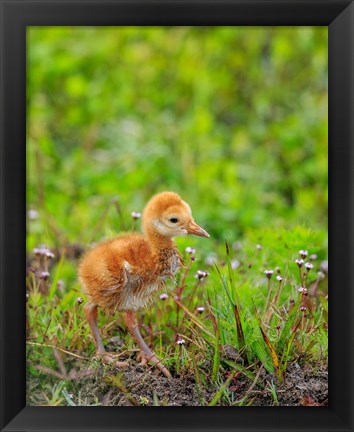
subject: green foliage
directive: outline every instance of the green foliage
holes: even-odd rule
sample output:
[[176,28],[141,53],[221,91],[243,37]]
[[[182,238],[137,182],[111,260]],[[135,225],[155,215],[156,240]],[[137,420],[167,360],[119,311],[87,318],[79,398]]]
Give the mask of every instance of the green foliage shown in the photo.
[[[27,88],[28,110],[28,207],[39,211],[39,220],[31,224],[30,248],[39,243],[58,243],[58,233],[73,242],[98,241],[88,237],[88,227],[95,226],[109,201],[116,196],[127,213],[140,210],[154,192],[170,189],[181,193],[193,206],[196,219],[206,226],[214,238],[234,240],[250,230],[268,225],[278,228],[304,224],[311,227],[327,227],[327,29],[319,27],[279,28],[215,27],[30,27],[28,31],[28,65]],[[107,216],[107,225],[114,233],[123,227],[112,207]],[[102,238],[107,228],[102,227],[97,234]]]

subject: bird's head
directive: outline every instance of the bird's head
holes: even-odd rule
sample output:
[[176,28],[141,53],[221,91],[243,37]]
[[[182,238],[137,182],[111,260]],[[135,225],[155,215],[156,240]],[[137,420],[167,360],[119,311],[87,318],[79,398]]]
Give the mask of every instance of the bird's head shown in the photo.
[[191,208],[178,194],[171,192],[163,192],[154,196],[148,203],[145,208],[143,215],[143,229],[147,236],[156,236],[156,234],[160,236],[170,238],[178,236],[183,236],[190,234],[209,238],[211,236],[202,228],[196,224],[192,216]]

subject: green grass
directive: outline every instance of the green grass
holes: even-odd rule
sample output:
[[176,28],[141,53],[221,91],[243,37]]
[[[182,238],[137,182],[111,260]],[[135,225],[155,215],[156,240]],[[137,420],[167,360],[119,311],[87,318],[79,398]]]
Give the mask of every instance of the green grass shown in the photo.
[[[301,227],[294,227],[292,231],[278,231],[274,239],[271,230],[259,232],[243,242],[242,247],[235,245],[236,249],[211,241],[206,254],[202,247],[196,251],[194,260],[184,251],[187,245],[194,245],[195,238],[178,239],[179,247],[183,254],[186,267],[176,284],[171,283],[167,290],[168,298],[162,301],[157,294],[152,308],[141,313],[142,334],[177,379],[193,375],[196,387],[202,390],[207,386],[216,390],[210,405],[243,405],[252,402],[252,393],[237,401],[229,389],[232,378],[237,373],[264,389],[264,385],[256,378],[261,367],[274,376],[274,383],[268,387],[276,404],[276,383],[286,380],[286,367],[289,362],[327,362],[327,318],[326,281],[318,271],[322,259],[326,258],[323,234],[311,232]],[[33,394],[43,394],[48,405],[79,405],[84,403],[80,398],[74,402],[68,396],[68,392],[79,394],[82,371],[95,371],[99,364],[94,358],[94,346],[83,312],[82,293],[76,278],[77,261],[63,256],[54,258],[53,264],[34,258],[31,269],[50,267],[50,277],[43,281],[30,270],[27,279],[27,314],[28,318],[27,341],[27,369],[30,383],[35,378],[37,385]],[[137,345],[125,328],[121,315],[108,317],[101,313],[99,317],[99,325],[105,344],[114,336],[120,336],[122,341],[121,351],[135,364]],[[301,249],[307,249],[310,255],[316,252],[317,258],[312,261],[314,267],[308,273],[307,281],[308,295],[297,292],[301,284],[299,270],[295,262]],[[121,389],[135,406],[145,403],[134,399],[108,366],[104,380]],[[222,348],[229,344],[240,354],[237,362],[226,358]],[[81,371],[59,364],[62,360],[79,362]],[[310,294],[314,283],[319,283],[319,294]],[[196,278],[199,269],[209,272],[206,277]],[[206,260],[212,247],[215,261]],[[270,269],[274,272],[269,280],[263,272]],[[184,339],[184,345],[175,344],[178,339]],[[200,405],[208,404],[201,396]],[[276,278],[277,274],[284,278],[279,282]],[[269,291],[271,300],[266,302]],[[306,305],[306,311],[299,310]],[[259,243],[263,249],[256,248]]]

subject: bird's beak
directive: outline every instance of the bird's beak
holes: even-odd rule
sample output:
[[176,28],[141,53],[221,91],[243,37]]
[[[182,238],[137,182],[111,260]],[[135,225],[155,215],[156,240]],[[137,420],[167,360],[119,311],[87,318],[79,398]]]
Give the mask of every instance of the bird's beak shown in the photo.
[[191,222],[188,227],[187,230],[188,233],[191,234],[203,237],[209,238],[210,236],[202,227],[198,226],[195,222]]

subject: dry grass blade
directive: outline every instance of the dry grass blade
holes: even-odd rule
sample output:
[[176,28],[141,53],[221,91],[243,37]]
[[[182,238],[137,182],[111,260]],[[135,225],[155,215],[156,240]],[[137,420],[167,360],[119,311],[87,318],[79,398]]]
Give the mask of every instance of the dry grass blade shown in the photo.
[[62,380],[72,381],[78,379],[94,375],[96,374],[96,371],[88,369],[89,370],[84,370],[80,371],[72,370],[68,374],[64,374],[44,366],[40,365],[35,365],[34,368],[46,374],[51,375]]
[[246,368],[238,364],[231,360],[223,359],[221,361],[230,367],[231,367],[246,376],[249,380],[253,381],[254,380],[256,375]]
[[91,376],[96,374],[96,371],[91,369],[83,370],[78,371],[74,369],[72,369],[67,376],[67,379],[72,380],[74,380]]
[[59,351],[55,348],[53,348],[53,354],[58,364],[60,371],[63,375],[67,376],[67,371],[65,367],[64,363],[61,356],[60,357]]
[[62,380],[66,380],[67,378],[67,376],[61,373],[49,368],[41,365],[35,365],[34,368],[46,374],[51,375]]
[[41,343],[29,341],[27,339],[26,343],[30,345],[41,346],[52,348],[56,349],[69,355],[77,358],[85,360],[89,360],[89,358],[78,355],[69,351],[53,345]]
[[268,325],[274,313],[274,309],[278,300],[281,290],[281,289],[283,285],[281,281],[280,281],[278,285],[277,289],[274,295],[270,305],[268,309],[266,309],[266,315],[264,321],[265,324]]
[[230,375],[227,379],[219,388],[211,402],[210,402],[208,406],[215,406],[219,401],[222,396],[222,395],[226,388],[227,388],[238,372],[236,370],[234,373],[230,374]]
[[273,346],[269,340],[267,336],[261,326],[260,327],[260,331],[261,329],[262,336],[270,351],[271,356],[274,367],[277,375],[279,379],[281,379],[281,375],[280,371],[279,360],[276,352]]
[[251,385],[246,392],[246,396],[247,395],[251,392],[252,392],[253,389],[257,383],[258,380],[260,376],[261,372],[263,369],[264,368],[263,365],[261,365],[255,378]]
[[188,310],[186,306],[176,299],[174,299],[174,300],[181,309],[183,309],[186,313],[197,326],[207,334],[213,338],[215,338],[215,337],[197,318],[192,312]]

